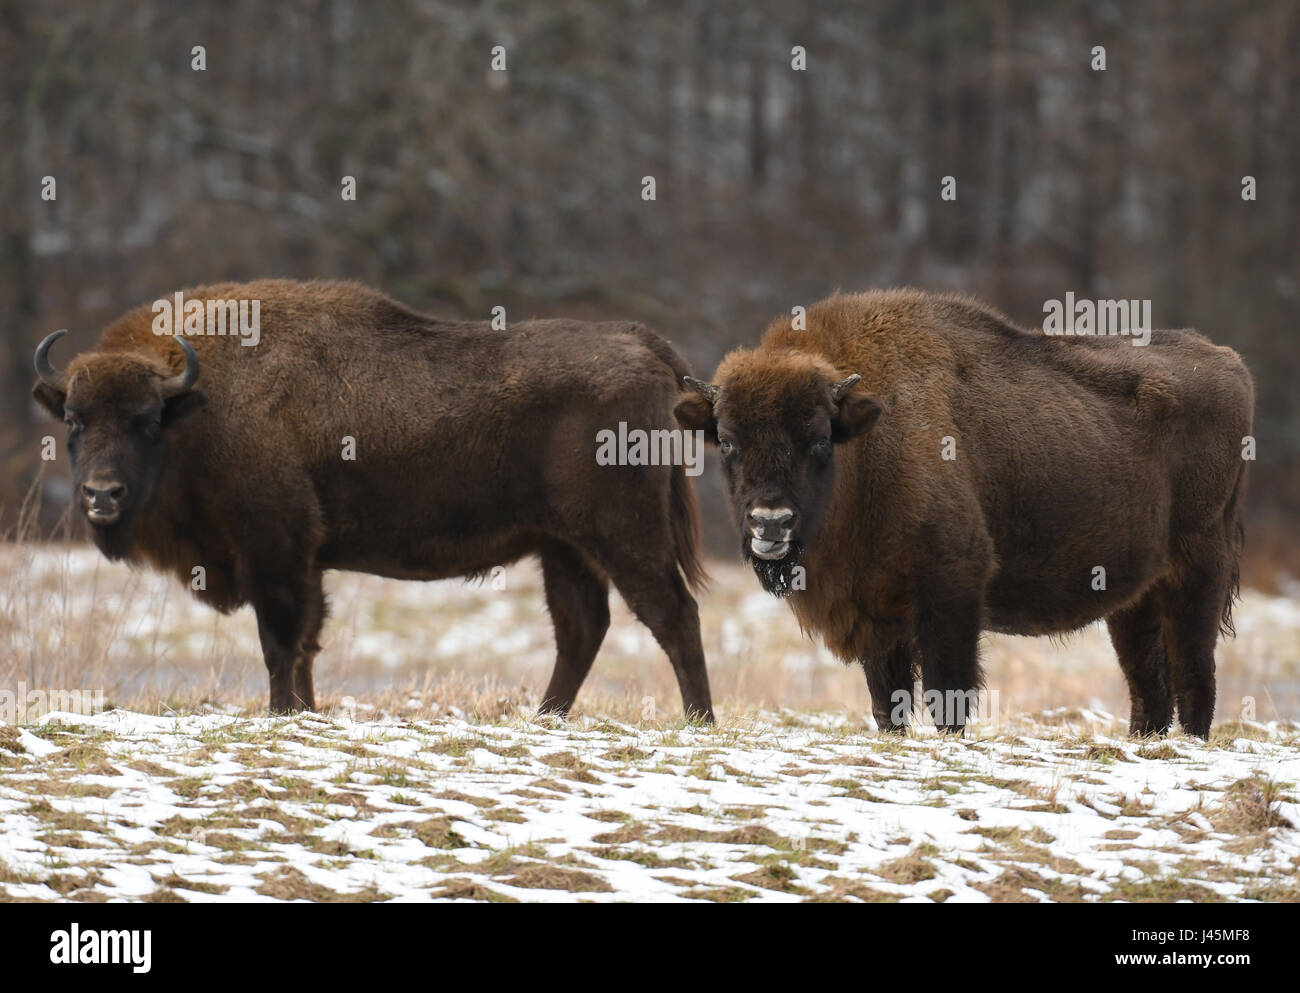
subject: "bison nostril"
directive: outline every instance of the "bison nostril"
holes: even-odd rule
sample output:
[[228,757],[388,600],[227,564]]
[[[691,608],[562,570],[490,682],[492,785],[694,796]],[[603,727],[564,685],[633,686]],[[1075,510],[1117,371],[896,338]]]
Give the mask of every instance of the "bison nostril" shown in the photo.
[[787,541],[793,531],[796,514],[787,508],[769,509],[759,507],[749,512],[747,522],[752,534],[760,540],[769,541]]
[[124,498],[126,491],[125,485],[116,483],[105,485],[82,484],[80,488],[83,498],[93,504],[104,502],[115,505]]

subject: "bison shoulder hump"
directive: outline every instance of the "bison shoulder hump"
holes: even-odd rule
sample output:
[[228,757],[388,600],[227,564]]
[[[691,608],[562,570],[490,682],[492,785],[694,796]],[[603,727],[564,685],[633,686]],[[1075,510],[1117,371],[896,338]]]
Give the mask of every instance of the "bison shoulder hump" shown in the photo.
[[1179,408],[1179,400],[1172,380],[1163,373],[1147,370],[1139,374],[1134,393],[1138,409],[1142,415],[1155,419],[1162,419],[1175,415]]

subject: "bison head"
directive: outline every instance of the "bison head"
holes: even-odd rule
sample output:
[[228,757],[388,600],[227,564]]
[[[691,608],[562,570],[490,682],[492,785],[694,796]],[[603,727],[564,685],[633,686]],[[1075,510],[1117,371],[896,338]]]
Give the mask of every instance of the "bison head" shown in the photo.
[[191,344],[177,337],[186,362],[183,371],[173,373],[160,359],[143,352],[92,352],[75,357],[65,373],[53,367],[48,356],[51,345],[67,332],[60,329],[44,339],[35,351],[35,367],[40,379],[32,391],[36,401],[67,425],[67,442],[77,498],[101,550],[111,558],[121,558],[130,551],[136,512],[149,500],[162,469],[167,429],[203,404],[204,395],[193,387],[199,373],[199,359]]
[[821,525],[832,492],[837,444],[869,432],[882,408],[860,385],[860,375],[845,375],[820,358],[799,353],[738,352],[730,355],[719,368],[714,384],[686,378],[687,392],[673,411],[683,428],[703,431],[706,438],[718,445],[732,510],[742,533],[742,557],[752,564],[765,589],[781,597],[795,589],[794,570]]

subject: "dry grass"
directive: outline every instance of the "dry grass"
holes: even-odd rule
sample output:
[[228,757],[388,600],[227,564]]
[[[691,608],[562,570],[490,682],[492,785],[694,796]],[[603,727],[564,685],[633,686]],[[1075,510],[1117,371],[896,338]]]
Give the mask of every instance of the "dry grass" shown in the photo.
[[934,878],[935,872],[933,865],[921,850],[914,850],[905,856],[879,866],[875,871],[883,879],[901,885],[908,885],[921,881]]
[[[223,618],[195,601],[173,579],[107,562],[88,546],[10,543],[0,545],[0,688],[103,690],[105,705],[155,713],[236,706],[256,714],[264,705],[266,680],[250,609]],[[328,576],[332,608],[316,670],[322,710],[368,716],[376,709],[412,717],[464,714],[491,721],[535,704],[552,668],[554,648],[537,570],[531,562],[508,569],[505,590],[457,581],[420,585],[345,573]],[[745,567],[713,562],[713,591],[702,600],[701,619],[715,701],[733,716],[775,707],[861,716],[870,710],[862,672],[842,666],[801,635],[788,608],[762,593]],[[1096,625],[1063,642],[990,636],[983,639],[987,681],[1001,715],[1037,713],[1045,724],[1086,722],[1082,707],[1126,715],[1127,692],[1103,628]],[[1300,713],[1300,614],[1289,601],[1251,593],[1238,609],[1240,637],[1219,646],[1219,719],[1237,722],[1243,696],[1254,699],[1254,720],[1295,719]],[[577,705],[581,711],[651,725],[680,718],[679,696],[671,668],[649,634],[614,595],[612,627]]]
[[563,890],[571,893],[590,892],[613,892],[612,887],[599,877],[587,872],[554,865],[531,865],[510,876],[502,878],[500,882],[523,889],[544,889]]
[[1277,783],[1259,776],[1236,781],[1226,792],[1222,803],[1208,814],[1211,823],[1217,831],[1238,836],[1237,851],[1252,850],[1265,844],[1271,828],[1295,828],[1293,823],[1279,812],[1280,802],[1295,802]]
[[286,866],[263,875],[263,884],[256,889],[260,894],[282,901],[306,901],[318,903],[355,902],[372,902],[383,899],[383,895],[372,887],[353,893],[341,893],[310,879],[301,870]]

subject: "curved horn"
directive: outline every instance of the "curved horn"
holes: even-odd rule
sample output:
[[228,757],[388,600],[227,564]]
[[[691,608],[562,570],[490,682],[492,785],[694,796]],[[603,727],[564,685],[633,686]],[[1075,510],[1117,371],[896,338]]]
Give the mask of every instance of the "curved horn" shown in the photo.
[[852,374],[842,381],[832,384],[831,389],[832,400],[838,404],[843,398],[856,384],[860,382],[862,377],[858,374]]
[[68,329],[61,329],[53,332],[45,337],[36,348],[34,355],[34,362],[35,370],[42,382],[61,391],[66,390],[66,375],[61,371],[53,367],[48,358],[48,351],[55,342],[68,333]]
[[175,338],[185,355],[186,363],[184,371],[164,380],[160,385],[161,396],[165,399],[176,396],[189,390],[197,381],[199,374],[199,360],[197,354],[191,345],[182,337]]
[[683,379],[684,386],[702,396],[711,402],[716,402],[720,389],[718,385],[705,382],[686,375]]

